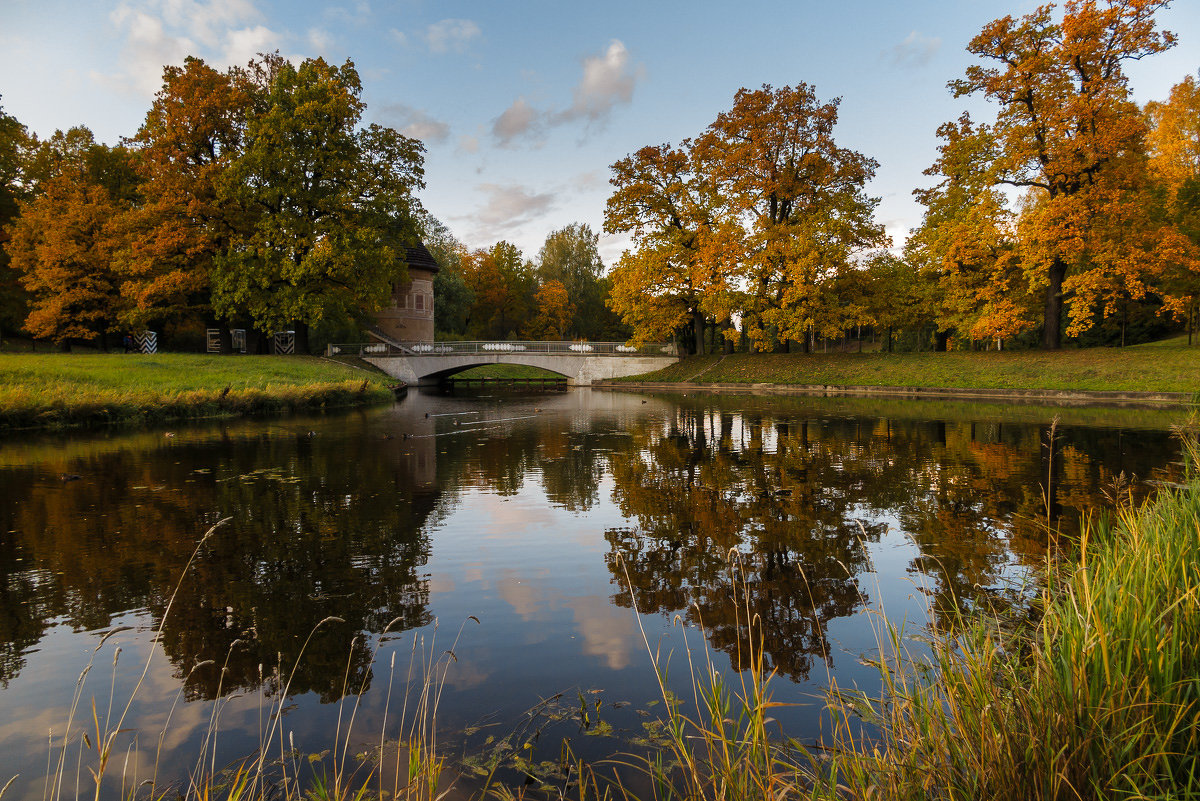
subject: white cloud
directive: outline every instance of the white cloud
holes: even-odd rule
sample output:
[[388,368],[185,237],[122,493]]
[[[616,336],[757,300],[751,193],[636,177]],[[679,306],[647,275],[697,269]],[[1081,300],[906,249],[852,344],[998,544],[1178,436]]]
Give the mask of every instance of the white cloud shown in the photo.
[[464,135],[459,138],[458,143],[458,148],[461,152],[473,154],[478,152],[480,145],[478,137],[470,135]]
[[382,117],[406,136],[418,139],[427,144],[445,142],[450,136],[450,125],[433,117],[423,110],[402,104],[395,103],[382,106]]
[[314,51],[314,55],[323,55],[327,53],[333,41],[332,35],[323,29],[319,28],[310,28],[307,35],[308,42]]
[[485,203],[471,218],[478,224],[478,239],[486,241],[493,240],[549,211],[555,204],[557,197],[552,193],[537,193],[518,185],[502,185],[486,183],[476,187],[487,196]]
[[109,17],[121,40],[117,71],[109,74],[92,73],[93,80],[116,89],[152,96],[160,87],[163,66],[170,64],[180,64],[187,55],[203,57],[217,67],[245,64],[258,53],[275,49],[280,37],[259,22],[263,17],[251,0],[129,0],[119,4]]
[[540,132],[544,115],[526,101],[524,97],[518,97],[506,110],[493,121],[492,132],[501,147],[511,147],[517,139],[536,135]]
[[217,57],[218,66],[244,66],[260,53],[269,52],[275,49],[279,39],[277,34],[264,26],[260,25],[232,31],[227,34],[223,53]]
[[573,101],[571,106],[558,116],[563,121],[585,119],[590,123],[603,123],[617,105],[631,103],[636,83],[644,77],[644,68],[640,65],[631,65],[629,52],[622,42],[614,39],[603,53],[583,59],[583,76],[580,82],[573,90]]
[[472,40],[481,37],[481,30],[475,22],[465,19],[444,19],[429,26],[424,37],[431,53],[464,52]]
[[403,32],[395,28],[391,28],[389,31],[391,38],[400,45],[407,47],[409,43],[407,35]]
[[927,37],[914,30],[899,44],[894,46],[888,51],[889,59],[896,66],[916,68],[925,66],[939,49],[941,45],[941,39],[937,37]]
[[620,40],[612,40],[606,50],[599,54],[585,57],[582,62],[583,74],[579,82],[572,90],[572,104],[561,112],[539,110],[520,97],[493,121],[492,132],[500,147],[514,147],[522,137],[533,139],[536,147],[538,138],[544,129],[580,120],[585,121],[588,127],[603,127],[616,106],[631,103],[637,83],[644,78],[644,67],[631,63],[629,51]]

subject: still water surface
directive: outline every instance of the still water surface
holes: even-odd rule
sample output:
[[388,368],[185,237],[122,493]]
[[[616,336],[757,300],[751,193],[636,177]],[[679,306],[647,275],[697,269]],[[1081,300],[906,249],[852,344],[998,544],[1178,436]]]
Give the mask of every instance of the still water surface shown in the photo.
[[[820,734],[821,692],[832,676],[843,686],[876,684],[862,657],[875,649],[872,608],[915,622],[1029,587],[1046,555],[1047,479],[1051,517],[1070,532],[1082,511],[1178,477],[1178,449],[1167,428],[1179,415],[1167,412],[1067,412],[1048,449],[1052,409],[577,391],[527,396],[441,396],[414,393],[391,407],[317,419],[240,422],[154,433],[12,437],[0,443],[0,784],[20,773],[5,798],[43,799],[47,761],[57,762],[75,688],[83,699],[69,736],[63,794],[91,793],[85,769],[92,753],[80,735],[95,699],[98,717],[114,728],[131,697],[104,794],[153,775],[181,779],[204,752],[217,767],[254,752],[283,694],[283,730],[302,752],[325,750],[354,706],[355,746],[378,742],[386,721],[395,722],[412,653],[448,665],[437,721],[450,751],[472,750],[511,731],[544,732],[534,755],[553,759],[564,735],[585,758],[608,755],[653,713],[658,686],[642,635],[672,658],[672,676],[686,678],[686,648],[708,647],[722,669],[743,668],[744,634],[734,614],[738,599],[763,621],[767,662],[781,674],[774,687],[786,733],[806,740]],[[583,698],[606,723],[584,730],[572,717],[550,724]],[[731,578],[730,552],[738,554],[743,573]],[[227,520],[196,550],[206,529]]]

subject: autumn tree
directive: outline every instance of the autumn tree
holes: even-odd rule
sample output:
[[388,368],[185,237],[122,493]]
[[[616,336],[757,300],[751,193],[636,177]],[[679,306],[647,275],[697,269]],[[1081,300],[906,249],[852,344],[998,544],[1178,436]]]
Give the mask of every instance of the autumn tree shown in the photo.
[[898,257],[887,251],[880,251],[867,258],[865,265],[868,283],[865,296],[868,314],[883,337],[882,348],[889,352],[893,351],[897,332],[905,330],[918,332],[928,329],[935,319],[937,308],[936,282],[922,273],[912,260]]
[[569,292],[562,282],[557,280],[549,280],[541,283],[535,292],[534,299],[535,315],[525,330],[525,334],[528,338],[536,340],[563,340],[576,314],[575,306],[571,303]]
[[939,285],[936,322],[943,339],[952,331],[972,339],[1010,339],[1036,325],[1016,233],[1016,215],[1007,208],[1007,197],[995,186],[988,170],[982,164],[993,142],[975,131],[967,114],[955,123],[946,123],[937,130],[944,143],[939,148],[939,159],[925,174],[943,176],[938,185],[913,192],[926,209],[921,225],[913,231],[905,246],[905,258],[926,275],[933,277]]
[[[872,218],[878,200],[865,194],[865,184],[873,177],[877,161],[836,144],[833,137],[839,99],[821,104],[811,86],[800,82],[796,87],[740,89],[730,110],[721,113],[695,145],[700,172],[722,202],[721,216],[737,223],[737,235],[716,238],[720,261],[734,270],[735,280],[723,282],[734,294],[727,311],[740,311],[744,328],[754,346],[767,349],[775,340],[805,340],[811,327],[823,324],[822,334],[836,334],[843,322],[835,316],[816,314],[822,307],[822,284],[866,250],[888,244],[883,229]],[[708,259],[717,260],[718,254],[709,252]]]
[[38,146],[35,162],[37,180],[31,197],[20,204],[20,216],[10,228],[7,248],[13,268],[21,273],[21,283],[30,294],[31,306],[23,327],[34,336],[66,345],[72,339],[98,340],[101,347],[106,346],[106,334],[116,329],[120,308],[120,276],[113,268],[113,256],[122,241],[117,223],[136,195],[132,158],[124,146],[110,147],[95,143],[90,130],[81,127],[58,133]]
[[878,200],[865,195],[865,184],[874,175],[875,161],[838,145],[832,139],[839,101],[819,102],[811,86],[739,90],[732,109],[720,114],[698,140],[685,140],[679,148],[649,147],[612,165],[615,190],[606,207],[606,231],[632,234],[634,244],[613,273],[613,303],[642,340],[678,329],[690,317],[700,351],[705,317],[714,319],[732,335],[731,321],[737,316],[754,347],[765,350],[779,341],[806,340],[812,330],[835,336],[844,322],[842,311],[824,295],[831,279],[867,250],[886,244],[885,232],[871,219]]
[[476,251],[464,259],[464,274],[467,284],[474,296],[468,328],[470,335],[478,339],[506,339],[514,337],[530,317],[536,284],[533,266],[515,245],[502,240],[488,250]]
[[294,325],[298,352],[306,352],[308,327],[321,320],[351,317],[379,308],[389,298],[393,284],[406,278],[403,248],[414,241],[416,201],[412,193],[423,186],[423,145],[379,124],[357,128],[364,108],[359,74],[350,60],[339,67],[318,59],[306,59],[297,67],[275,54],[257,61],[251,74],[257,88],[241,152],[222,175],[218,199],[236,203],[253,221],[215,260],[213,299],[216,313],[228,317],[244,313],[266,332]]
[[123,272],[122,292],[128,301],[126,316],[131,325],[202,319],[212,326],[211,275],[215,256],[227,249],[243,228],[246,215],[218,189],[225,172],[241,153],[253,90],[245,70],[216,71],[198,58],[187,58],[182,66],[164,67],[162,86],[138,132],[130,141],[136,155],[144,202],[127,216],[128,244],[118,256]]
[[[999,105],[993,124],[973,126],[967,119],[960,145],[975,153],[991,184],[1033,190],[1038,196],[1024,220],[1024,255],[1034,289],[1044,290],[1043,345],[1051,350],[1060,346],[1065,296],[1075,293],[1070,330],[1076,333],[1088,324],[1094,303],[1110,304],[1114,288],[1135,297],[1145,292],[1145,273],[1159,255],[1147,251],[1146,229],[1134,216],[1146,126],[1138,107],[1130,100],[1124,64],[1162,51],[1174,45],[1174,35],[1156,29],[1154,16],[1169,0],[1069,0],[1059,21],[1051,4],[1017,19],[1007,16],[987,24],[968,46],[968,51],[991,64],[969,66],[964,78],[949,84],[955,96],[979,95]],[[1125,236],[1131,221],[1135,223],[1135,236]]]
[[717,270],[706,256],[716,225],[716,197],[695,167],[691,141],[685,140],[678,149],[668,145],[648,146],[613,164],[610,182],[615,188],[605,207],[605,232],[629,234],[633,241],[611,273],[612,287],[609,305],[632,328],[634,342],[672,339],[685,325],[692,328],[695,352],[704,352],[705,302],[715,294]]
[[1166,306],[1179,317],[1187,320],[1190,345],[1200,302],[1200,83],[1195,76],[1189,76],[1172,88],[1168,101],[1148,103],[1146,111],[1150,122],[1149,147],[1151,179],[1157,192],[1162,217],[1171,228],[1174,235],[1175,252],[1169,262],[1163,284]]

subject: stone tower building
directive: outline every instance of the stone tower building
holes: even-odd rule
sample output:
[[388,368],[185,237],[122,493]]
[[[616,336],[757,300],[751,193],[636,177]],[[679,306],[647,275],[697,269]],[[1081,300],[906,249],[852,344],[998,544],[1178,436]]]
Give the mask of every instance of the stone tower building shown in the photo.
[[405,258],[408,266],[408,281],[394,286],[390,305],[376,313],[376,329],[381,338],[395,342],[432,342],[434,338],[434,305],[433,278],[440,268],[429,250],[419,241],[416,246],[407,249]]

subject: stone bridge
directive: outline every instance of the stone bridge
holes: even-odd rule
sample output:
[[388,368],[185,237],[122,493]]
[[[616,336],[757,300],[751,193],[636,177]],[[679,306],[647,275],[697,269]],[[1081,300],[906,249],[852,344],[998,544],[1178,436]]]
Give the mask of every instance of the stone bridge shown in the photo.
[[410,386],[434,385],[459,372],[485,364],[518,364],[542,368],[566,377],[569,385],[581,386],[608,379],[645,373],[664,368],[677,361],[675,346],[669,343],[648,344],[637,347],[615,342],[418,342],[414,343],[378,343],[328,346],[326,355],[356,355]]

